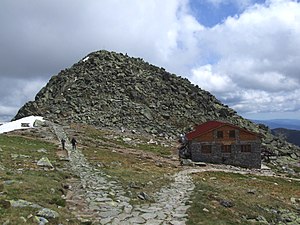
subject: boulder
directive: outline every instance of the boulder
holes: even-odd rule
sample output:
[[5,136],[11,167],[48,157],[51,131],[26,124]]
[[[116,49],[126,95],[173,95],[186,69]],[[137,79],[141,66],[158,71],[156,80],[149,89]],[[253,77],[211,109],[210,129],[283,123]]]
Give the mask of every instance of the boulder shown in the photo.
[[33,126],[36,127],[42,127],[46,125],[45,121],[39,120],[38,119],[34,121]]
[[42,208],[41,206],[35,203],[30,202],[25,200],[20,199],[18,200],[12,200],[8,201],[10,202],[11,207],[18,208],[28,207],[35,208]]
[[219,201],[220,205],[221,205],[227,208],[230,208],[234,206],[234,203],[232,201],[228,200],[221,200]]
[[47,157],[44,157],[40,159],[37,163],[37,165],[42,167],[53,168],[53,166]]
[[138,195],[138,198],[142,200],[146,200],[149,201],[151,199],[149,195],[144,192],[140,192]]
[[59,216],[59,215],[56,211],[46,208],[42,208],[42,209],[38,211],[37,216],[43,217],[49,219],[58,218]]
[[50,222],[46,219],[46,218],[38,216],[35,216],[34,219],[39,225],[44,225]]
[[191,159],[187,159],[181,158],[180,160],[180,164],[183,166],[195,166],[195,161],[194,163]]

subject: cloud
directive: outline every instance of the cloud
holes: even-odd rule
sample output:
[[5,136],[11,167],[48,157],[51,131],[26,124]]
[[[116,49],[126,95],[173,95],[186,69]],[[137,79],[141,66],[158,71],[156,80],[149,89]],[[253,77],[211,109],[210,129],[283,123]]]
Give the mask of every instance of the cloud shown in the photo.
[[249,6],[256,2],[255,0],[207,0],[205,1],[211,4],[215,7],[222,7],[222,5],[229,5],[231,4],[239,8],[240,9],[244,9]]
[[[206,28],[199,36],[199,48],[214,56],[212,61],[209,65],[196,67],[192,71],[191,78],[193,82],[203,86],[215,94],[226,103],[228,100],[233,108],[242,113],[246,112],[299,111],[299,100],[300,75],[299,77],[300,66],[299,62],[300,58],[300,2],[287,0],[277,1],[272,0],[264,4],[257,4],[247,8],[240,16],[229,17],[222,23],[217,25],[212,28]],[[232,99],[236,99],[240,102],[232,102]]]
[[205,89],[216,93],[221,92],[225,90],[229,90],[233,88],[235,88],[231,79],[229,76],[224,76],[224,74],[215,73],[211,70],[213,70],[212,65],[205,65],[193,70],[192,71],[191,81],[196,84]]
[[[0,25],[3,31],[0,40],[1,49],[0,62],[1,73],[6,76],[23,77],[32,77],[41,76],[49,78],[49,74],[54,74],[77,61],[89,52],[101,49],[105,49],[128,53],[133,56],[142,57],[154,64],[167,67],[174,72],[188,72],[186,64],[198,56],[197,41],[195,33],[204,28],[189,12],[188,0],[168,0],[164,1],[154,0],[149,1],[131,0],[126,1],[114,0],[105,0],[101,1],[91,0],[84,2],[77,0],[67,0],[62,2],[58,0],[48,1],[37,1],[31,0],[25,1],[5,0],[1,3],[0,14]],[[179,60],[174,63],[174,57]]]
[[15,112],[16,108],[14,107],[4,106],[0,106],[0,110],[3,117],[5,116],[9,116],[13,114]]
[[67,0],[62,2],[58,0],[48,1],[29,1],[3,0],[1,4],[0,13],[0,25],[3,30],[0,41],[1,49],[0,62],[1,74],[18,77],[22,76],[33,77],[40,76],[49,77],[49,73],[57,72],[77,61],[89,52],[101,49],[106,49],[130,53],[132,56],[144,57],[156,64],[164,64],[179,44],[186,48],[191,47],[193,36],[189,33],[193,28],[188,26],[200,26],[193,17],[189,16],[186,12],[187,0],[171,0],[161,1],[157,0],[147,1],[131,0],[127,1],[111,0],[98,1],[92,0],[84,2],[77,0]]
[[[300,110],[299,103],[300,105],[299,94],[300,96],[300,91],[296,90],[292,91],[288,96],[284,93],[280,92],[273,94],[263,91],[257,91],[247,90],[247,92],[239,93],[242,97],[239,102],[233,105],[234,108],[242,113],[254,114],[255,113],[285,112],[294,112]],[[251,102],[251,104],[248,103]]]
[[35,94],[46,84],[47,80],[44,80],[36,78],[32,79],[32,78],[27,79],[13,78],[0,77],[0,93],[1,97],[0,102],[0,120],[6,120],[10,118],[17,112],[21,105],[23,105],[28,99],[32,99]]

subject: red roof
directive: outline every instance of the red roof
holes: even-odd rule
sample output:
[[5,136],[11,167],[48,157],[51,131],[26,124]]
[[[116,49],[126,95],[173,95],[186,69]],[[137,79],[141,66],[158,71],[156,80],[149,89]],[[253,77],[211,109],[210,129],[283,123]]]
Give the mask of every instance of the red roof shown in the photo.
[[209,121],[202,124],[196,126],[194,130],[186,134],[186,136],[187,140],[191,140],[199,136],[212,130],[214,130],[225,125],[230,126],[236,129],[243,130],[248,133],[255,135],[261,138],[262,136],[258,134],[239,127],[229,123],[217,121]]
[[216,121],[210,121],[206,122],[197,126],[196,126],[194,130],[186,134],[186,138],[189,140],[191,140],[200,135],[207,132],[208,131],[212,130],[227,124],[227,123]]

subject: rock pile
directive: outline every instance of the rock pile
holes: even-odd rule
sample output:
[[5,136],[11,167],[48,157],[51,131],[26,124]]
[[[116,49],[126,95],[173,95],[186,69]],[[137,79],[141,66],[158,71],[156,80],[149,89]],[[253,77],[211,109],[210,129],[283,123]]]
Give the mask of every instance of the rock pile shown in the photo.
[[71,68],[63,70],[57,75],[52,77],[48,84],[36,96],[35,101],[26,103],[20,110],[14,119],[22,118],[27,115],[38,114],[52,121],[61,123],[72,122],[86,123],[102,127],[124,127],[130,129],[141,130],[155,134],[167,133],[177,135],[191,126],[207,120],[218,119],[228,119],[232,117],[240,118],[235,111],[225,106],[207,91],[202,90],[185,79],[169,73],[163,69],[149,64],[138,58],[132,58],[122,54],[104,51],[99,51],[90,54],[84,59],[75,64]]
[[137,130],[160,136],[174,137],[191,129],[195,125],[210,120],[223,120],[258,133],[263,133],[266,140],[265,149],[270,151],[272,156],[287,155],[299,159],[300,153],[298,148],[287,144],[279,140],[274,140],[273,136],[260,127],[241,117],[233,110],[219,101],[211,94],[190,83],[187,79],[171,74],[164,69],[152,65],[139,58],[133,58],[123,54],[105,51],[97,51],[90,54],[68,69],[63,70],[57,75],[52,77],[46,86],[36,95],[35,100],[27,103],[20,109],[14,119],[18,119],[30,115],[39,115],[51,121],[63,124],[72,122],[85,123],[99,127],[117,128]]

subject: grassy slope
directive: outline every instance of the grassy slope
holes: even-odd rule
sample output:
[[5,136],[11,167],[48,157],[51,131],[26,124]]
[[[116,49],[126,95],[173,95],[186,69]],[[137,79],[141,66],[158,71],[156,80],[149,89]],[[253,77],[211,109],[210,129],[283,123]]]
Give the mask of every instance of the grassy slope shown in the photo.
[[[60,214],[60,218],[51,222],[54,222],[68,224],[67,220],[69,220],[71,224],[76,224],[76,220],[72,217],[65,207],[65,201],[61,198],[62,192],[61,185],[69,175],[69,174],[55,170],[51,171],[46,171],[36,166],[36,161],[46,155],[56,168],[62,168],[63,166],[62,162],[58,161],[56,154],[57,147],[53,144],[37,140],[31,138],[6,136],[7,135],[0,135],[0,146],[2,150],[1,152],[0,165],[6,169],[4,171],[0,169],[0,185],[2,182],[4,189],[0,195],[0,200],[16,200],[21,199],[32,202],[56,211]],[[7,209],[0,206],[0,224],[10,220],[10,224],[23,224],[25,220],[20,217],[24,217],[27,221],[27,224],[37,224],[32,218],[28,219],[31,215],[35,215],[38,209],[31,208],[27,207],[22,209],[18,208],[9,208]],[[40,153],[37,150],[42,148],[46,149],[48,153]]]
[[[188,224],[251,224],[247,219],[255,219],[261,216],[265,217],[268,222],[274,222],[271,224],[278,224],[278,215],[273,213],[277,210],[286,209],[297,214],[296,206],[291,203],[291,197],[298,198],[300,197],[300,183],[296,181],[290,181],[278,178],[268,177],[259,177],[248,175],[243,175],[219,172],[206,172],[194,176],[194,179],[196,186],[192,201],[193,201],[192,206],[189,210],[189,220]],[[229,200],[235,205],[229,209],[220,204],[220,200]],[[205,212],[206,208],[209,212]]]
[[[6,181],[3,194],[0,194],[0,200],[12,200],[23,199],[57,211],[62,216],[57,220],[51,222],[69,224],[80,224],[72,216],[65,206],[65,201],[61,198],[62,192],[62,185],[67,177],[73,176],[67,172],[51,171],[46,171],[36,166],[36,162],[43,156],[47,156],[53,165],[57,168],[64,168],[64,162],[59,161],[56,154],[58,146],[51,143],[41,141],[36,137],[41,134],[34,132],[29,133],[23,132],[22,137],[16,136],[0,135],[0,146],[3,151],[1,152],[0,165],[4,167],[4,171],[0,170],[0,184]],[[79,138],[79,146],[82,150],[84,154],[94,167],[101,165],[101,167],[111,179],[116,180],[124,187],[129,196],[133,197],[132,204],[142,202],[137,197],[138,193],[142,191],[148,193],[150,196],[172,180],[170,175],[178,170],[173,166],[157,164],[144,158],[139,154],[132,155],[127,153],[121,154],[114,150],[130,148],[130,151],[138,150],[142,152],[144,151],[157,156],[166,156],[171,154],[170,148],[164,147],[160,145],[147,145],[145,137],[138,137],[143,139],[142,143],[133,145],[125,142],[121,138],[111,138],[110,135],[116,135],[110,131],[100,131],[90,127],[81,127],[79,132],[72,133]],[[38,210],[30,208],[13,208],[5,209],[0,205],[0,224],[9,220],[12,224],[19,224],[24,223],[22,216],[26,219],[28,224],[37,224],[31,219],[27,219],[28,216],[35,215]],[[37,150],[43,148],[47,150],[47,154],[38,152]],[[12,184],[7,183],[12,180]]]

